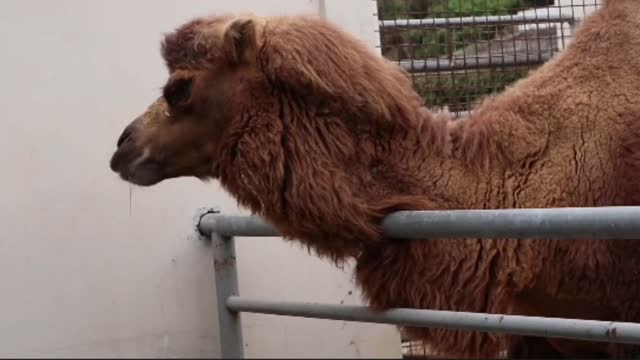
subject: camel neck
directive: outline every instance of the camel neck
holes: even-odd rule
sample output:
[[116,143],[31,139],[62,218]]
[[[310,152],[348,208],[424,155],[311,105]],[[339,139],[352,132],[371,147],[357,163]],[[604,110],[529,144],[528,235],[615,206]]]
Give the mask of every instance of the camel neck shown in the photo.
[[475,121],[471,120],[452,120],[448,114],[431,114],[425,112],[425,118],[414,129],[398,129],[388,133],[388,138],[380,142],[391,144],[387,149],[387,153],[380,158],[386,159],[378,167],[372,169],[373,177],[375,184],[372,188],[374,192],[387,194],[392,197],[421,199],[414,203],[426,210],[433,208],[441,209],[476,208],[485,206],[485,199],[477,196],[476,192],[486,189],[492,181],[492,175],[500,165],[490,157],[488,152],[482,154],[483,144],[476,144],[478,149],[471,149],[464,135],[470,135],[473,130],[465,129],[461,121]]

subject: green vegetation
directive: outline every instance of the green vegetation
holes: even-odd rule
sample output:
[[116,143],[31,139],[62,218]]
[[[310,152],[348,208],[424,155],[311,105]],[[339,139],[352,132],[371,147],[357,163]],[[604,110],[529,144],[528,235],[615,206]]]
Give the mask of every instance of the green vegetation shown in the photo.
[[515,67],[503,69],[485,69],[469,71],[451,72],[447,72],[439,74],[422,74],[413,76],[413,83],[416,90],[425,100],[425,104],[433,107],[440,108],[448,106],[450,111],[455,112],[466,111],[469,107],[474,105],[483,97],[489,94],[501,91],[506,85],[510,84],[527,75],[530,70],[528,67]]
[[518,10],[528,8],[545,6],[553,4],[553,0],[378,0],[379,8],[380,18],[386,20],[391,20],[401,14],[410,18],[465,16],[498,15],[504,15],[513,13]]
[[[475,48],[475,44],[484,43],[499,36],[513,32],[511,28],[503,26],[482,26],[448,27],[433,29],[381,29],[382,54],[391,60],[416,59],[462,56],[463,51]],[[464,110],[480,98],[494,92],[500,91],[508,84],[526,75],[530,68],[471,70],[460,72],[444,72],[437,75],[426,75],[414,76],[414,86],[424,97],[427,105],[439,107],[448,104],[452,109]],[[553,0],[378,0],[379,16],[381,20],[454,17],[500,15],[512,14],[523,9],[553,4]]]

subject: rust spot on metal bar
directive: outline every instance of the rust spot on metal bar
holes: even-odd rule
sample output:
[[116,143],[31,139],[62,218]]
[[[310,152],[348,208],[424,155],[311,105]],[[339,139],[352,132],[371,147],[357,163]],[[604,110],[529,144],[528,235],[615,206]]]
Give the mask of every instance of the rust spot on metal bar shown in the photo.
[[214,260],[214,267],[216,271],[225,269],[230,267],[234,267],[236,262],[236,258],[234,257],[229,257],[222,260]]

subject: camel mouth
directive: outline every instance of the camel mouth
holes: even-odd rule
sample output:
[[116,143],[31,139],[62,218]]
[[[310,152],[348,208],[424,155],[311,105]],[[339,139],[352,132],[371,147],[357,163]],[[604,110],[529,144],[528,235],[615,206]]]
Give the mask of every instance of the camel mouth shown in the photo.
[[161,163],[148,157],[148,150],[136,155],[133,151],[127,151],[121,147],[113,155],[110,162],[110,166],[112,170],[119,175],[122,180],[140,186],[146,187],[154,185],[164,180],[163,168]]
[[161,182],[165,179],[163,176],[159,175],[159,166],[153,162],[141,164],[134,168],[129,167],[122,171],[118,173],[121,179],[135,185],[147,187],[155,185]]

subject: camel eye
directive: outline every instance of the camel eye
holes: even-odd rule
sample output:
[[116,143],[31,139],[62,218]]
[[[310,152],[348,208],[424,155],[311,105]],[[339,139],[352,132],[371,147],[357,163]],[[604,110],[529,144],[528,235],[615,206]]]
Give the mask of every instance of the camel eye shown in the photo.
[[165,87],[163,91],[163,95],[165,99],[171,108],[176,108],[183,107],[188,104],[190,99],[191,94],[192,78],[179,78],[169,82]]

